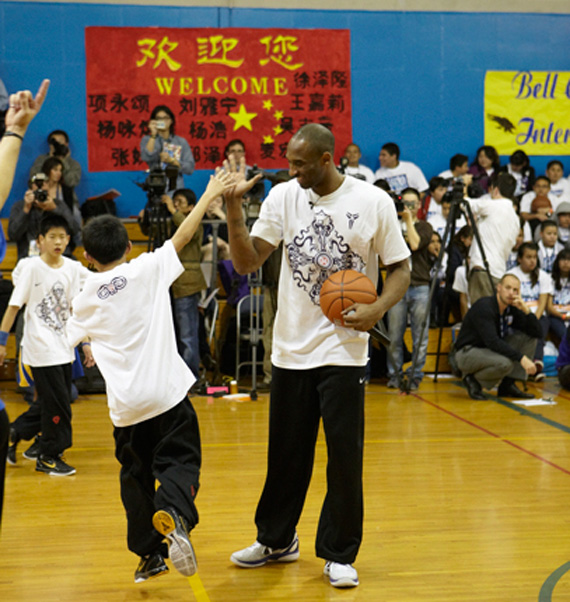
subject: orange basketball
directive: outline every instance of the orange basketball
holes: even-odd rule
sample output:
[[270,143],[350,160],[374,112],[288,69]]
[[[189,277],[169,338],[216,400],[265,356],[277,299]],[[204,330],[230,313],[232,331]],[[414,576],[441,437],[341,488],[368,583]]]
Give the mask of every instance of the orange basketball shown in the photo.
[[320,303],[322,311],[327,318],[337,325],[344,326],[344,323],[342,319],[341,312],[355,303],[369,304],[374,302],[377,298],[376,288],[371,280],[364,274],[354,270],[344,270],[333,273],[323,284],[320,293]]

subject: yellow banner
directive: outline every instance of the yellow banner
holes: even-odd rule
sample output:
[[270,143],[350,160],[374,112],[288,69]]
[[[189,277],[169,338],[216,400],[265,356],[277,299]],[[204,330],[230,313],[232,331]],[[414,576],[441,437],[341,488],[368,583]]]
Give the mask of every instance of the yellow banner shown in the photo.
[[487,71],[485,79],[484,121],[485,125],[484,136],[485,144],[494,146],[501,155],[508,155],[519,149],[523,150],[529,155],[570,155],[570,72],[550,71]]

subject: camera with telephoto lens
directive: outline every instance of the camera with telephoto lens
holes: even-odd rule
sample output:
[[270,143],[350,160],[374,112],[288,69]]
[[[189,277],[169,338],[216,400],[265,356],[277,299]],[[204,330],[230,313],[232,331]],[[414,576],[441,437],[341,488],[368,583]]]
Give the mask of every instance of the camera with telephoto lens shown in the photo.
[[59,157],[64,157],[68,154],[69,150],[67,145],[59,142],[55,137],[49,139],[49,143],[53,146],[54,150],[54,156]]
[[386,192],[389,194],[393,201],[395,205],[396,211],[398,215],[398,218],[401,219],[401,215],[405,208],[405,204],[403,200],[402,201],[402,197],[392,190]]
[[136,184],[148,193],[148,197],[151,204],[160,204],[162,197],[168,189],[172,190],[176,189],[177,181],[179,170],[177,166],[167,165],[165,170],[159,167],[151,170],[142,184]]
[[161,169],[154,169],[149,172],[147,177],[141,187],[147,192],[151,193],[155,197],[159,198],[166,192],[168,180],[165,171]]
[[47,179],[46,175],[43,173],[37,173],[32,177],[31,181],[36,185],[37,189],[33,191],[34,197],[35,200],[41,203],[45,202],[48,198],[48,191],[43,189],[43,187]]

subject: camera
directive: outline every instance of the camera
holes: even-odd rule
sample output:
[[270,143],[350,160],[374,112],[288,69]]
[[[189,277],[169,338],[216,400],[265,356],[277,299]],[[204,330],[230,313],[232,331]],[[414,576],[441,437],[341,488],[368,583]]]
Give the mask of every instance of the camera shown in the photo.
[[166,129],[166,126],[165,121],[161,120],[157,120],[159,121],[156,121],[156,126],[158,130],[162,130]]
[[159,198],[164,194],[167,188],[167,177],[165,172],[161,169],[155,169],[150,171],[142,186],[143,190],[147,191],[152,195]]
[[405,208],[405,204],[401,196],[394,192],[394,191],[391,190],[386,192],[389,194],[393,201],[395,205],[396,211],[398,215],[398,218],[401,219],[401,214],[404,210]]
[[37,189],[33,191],[34,199],[39,202],[42,203],[46,201],[48,197],[48,191],[43,189],[43,187],[47,179],[46,175],[43,173],[37,173],[32,177],[31,181],[36,185]]
[[248,200],[260,202],[264,198],[265,194],[265,186],[263,183],[264,178],[270,179],[266,173],[256,165],[251,168],[247,170],[246,179],[249,180],[261,173],[262,177],[245,196]]
[[69,150],[67,145],[59,142],[55,137],[49,139],[49,143],[53,146],[54,150],[54,156],[60,157],[64,157],[68,154]]
[[162,195],[166,193],[166,189],[175,190],[179,169],[174,166],[168,165],[165,170],[159,167],[151,170],[142,184],[138,184],[142,189],[148,193],[150,203],[160,204]]

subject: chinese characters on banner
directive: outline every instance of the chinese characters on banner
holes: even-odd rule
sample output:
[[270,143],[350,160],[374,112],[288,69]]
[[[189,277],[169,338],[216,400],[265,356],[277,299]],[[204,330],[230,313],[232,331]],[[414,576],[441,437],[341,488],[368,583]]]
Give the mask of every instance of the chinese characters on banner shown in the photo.
[[528,155],[540,155],[553,156],[570,154],[570,126],[568,118],[570,111],[570,72],[548,71],[488,71],[485,78],[485,143],[496,147],[501,155],[510,154],[518,149],[524,150]]
[[142,170],[147,167],[140,157],[139,145],[142,135],[148,133],[149,114],[156,105],[167,105],[176,115],[175,133],[189,141],[198,169],[212,169],[221,163],[225,146],[232,139],[239,138],[245,143],[248,163],[266,169],[287,167],[285,152],[290,137],[301,126],[309,122],[320,123],[330,128],[336,137],[336,160],[340,157],[352,136],[350,77],[350,39],[348,30],[247,29],[243,28],[209,29],[87,27],[86,35],[88,149],[90,171]]

